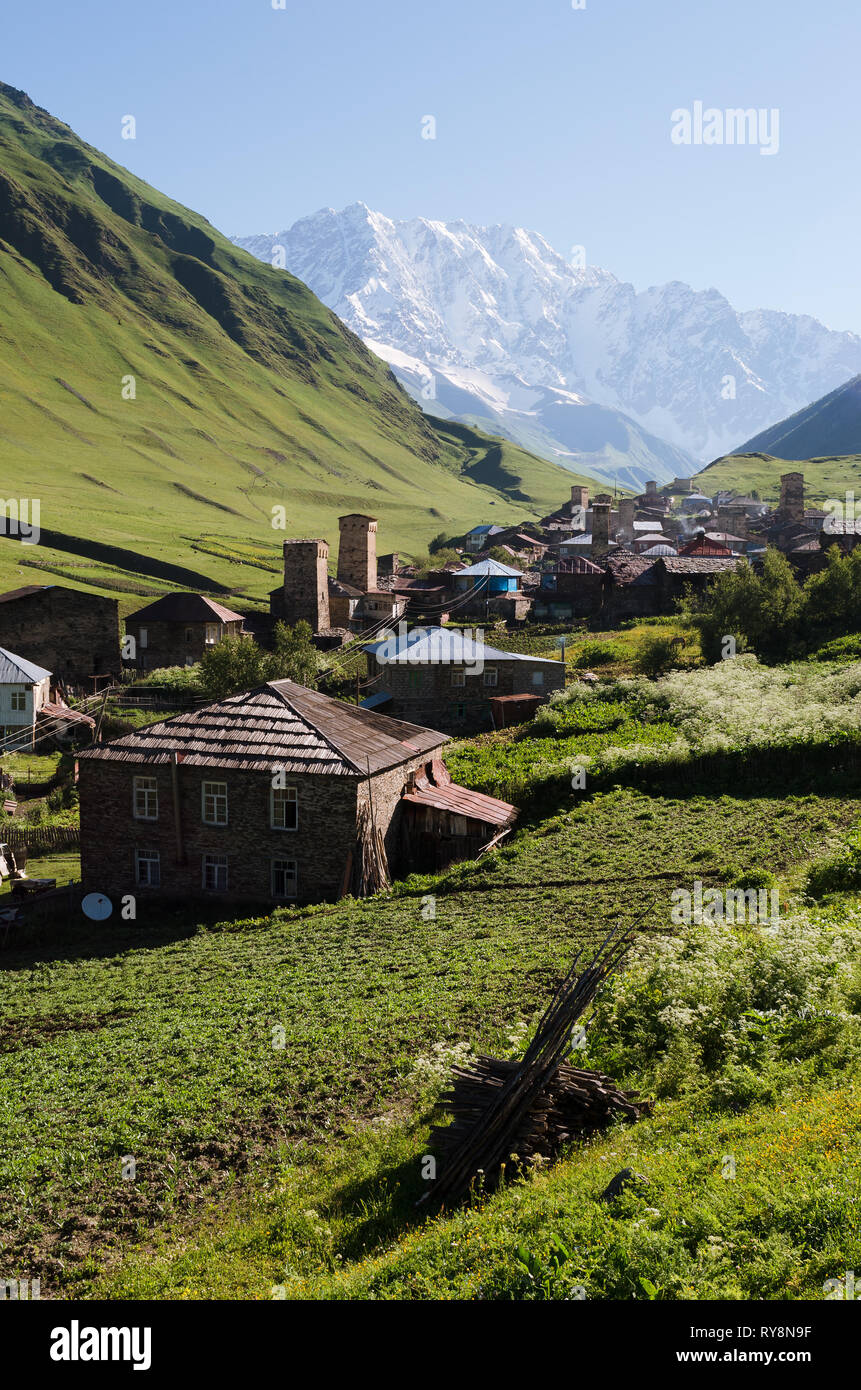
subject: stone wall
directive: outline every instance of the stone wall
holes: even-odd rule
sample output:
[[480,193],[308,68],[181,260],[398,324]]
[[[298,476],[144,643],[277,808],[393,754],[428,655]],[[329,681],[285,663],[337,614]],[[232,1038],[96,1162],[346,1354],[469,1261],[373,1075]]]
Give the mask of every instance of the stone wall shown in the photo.
[[376,590],[378,580],[376,550],[377,522],[374,518],[358,514],[351,514],[339,517],[340,534],[337,573],[338,580],[355,587],[365,593]]
[[[548,665],[527,660],[487,661],[486,667],[496,671],[496,684],[485,685],[485,672],[465,675],[463,685],[453,685],[452,674],[464,669],[450,664],[404,665],[378,663],[375,657],[370,657],[371,674],[378,677],[372,689],[388,691],[394,697],[384,711],[393,717],[450,734],[460,735],[491,730],[493,725],[490,707],[491,697],[513,694],[547,694],[564,686],[564,673],[561,663]],[[543,685],[533,685],[532,677],[535,672],[543,673]]]
[[205,650],[218,643],[206,641],[207,627],[216,627],[218,641],[228,635],[238,635],[242,628],[241,621],[221,623],[213,616],[213,623],[197,622],[144,622],[126,621],[126,633],[135,640],[135,656],[128,658],[128,664],[143,672],[174,666],[187,666],[199,661]]
[[[298,789],[298,825],[295,831],[271,829],[270,805],[271,776],[266,773],[204,768],[180,764],[177,769],[183,855],[178,852],[171,766],[80,759],[81,875],[87,892],[103,892],[117,903],[124,894],[136,896],[138,920],[145,919],[146,901],[163,896],[192,897],[198,899],[272,901],[272,859],[295,860],[297,868],[297,902],[336,900],[340,895],[349,851],[355,847],[358,799],[368,797],[368,781],[357,776],[285,775],[286,786]],[[401,794],[410,772],[427,760],[426,755],[372,778],[375,819],[396,865]],[[202,822],[202,782],[226,782],[228,798],[228,825],[215,827]],[[133,780],[136,776],[155,777],[158,788],[158,818],[154,821],[137,820],[133,813]],[[206,854],[226,855],[228,862],[227,892],[204,891],[202,858]],[[159,852],[161,883],[157,890],[136,884],[135,852],[139,849]]]
[[320,539],[291,539],[283,543],[284,581],[282,590],[270,596],[272,614],[291,627],[301,620],[309,623],[314,634],[331,627],[328,585],[328,569],[329,547],[327,541]]
[[118,600],[55,585],[0,603],[0,645],[18,655],[43,667],[63,681],[84,685],[88,676],[104,674],[117,675],[121,667],[119,633]]

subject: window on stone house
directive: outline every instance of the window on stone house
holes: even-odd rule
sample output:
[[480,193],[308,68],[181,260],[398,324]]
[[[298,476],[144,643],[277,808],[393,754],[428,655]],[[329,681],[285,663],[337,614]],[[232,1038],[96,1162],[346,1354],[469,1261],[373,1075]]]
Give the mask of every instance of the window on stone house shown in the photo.
[[486,667],[483,674],[483,684],[487,687],[496,687],[498,683],[498,675],[497,668],[493,667]]
[[147,627],[143,626],[139,628],[138,646],[142,648],[148,646],[148,631]]
[[464,687],[466,678],[465,669],[454,667],[451,672],[451,685],[454,687]]
[[158,816],[158,792],[157,779],[152,777],[136,776],[133,780],[133,813],[135,818],[141,820],[156,820]]
[[191,627],[185,627],[185,640],[186,644],[191,644],[194,639],[194,629]]
[[538,687],[543,687],[544,683],[544,672],[541,670],[537,670],[532,672],[532,685]]
[[219,625],[214,623],[207,623],[205,626],[205,645],[216,645],[219,639]]
[[464,719],[466,714],[465,705],[462,703],[457,703],[452,708],[452,716],[457,719]]
[[296,830],[298,826],[298,793],[295,787],[271,788],[271,828],[282,830]]
[[204,854],[202,861],[202,885],[205,890],[216,891],[226,891],[228,884],[228,859],[225,855]]
[[422,685],[422,673],[420,670],[412,669],[408,673],[408,688],[412,691],[420,690]]
[[136,850],[136,882],[139,886],[160,887],[160,855],[159,851]]
[[16,691],[11,692],[11,708],[13,712],[24,712],[26,709],[26,691]]
[[227,783],[204,781],[202,785],[202,819],[205,824],[214,825],[226,825],[228,821],[228,804]]
[[272,896],[276,898],[295,898],[297,894],[298,878],[296,860],[278,859],[271,860],[271,888]]

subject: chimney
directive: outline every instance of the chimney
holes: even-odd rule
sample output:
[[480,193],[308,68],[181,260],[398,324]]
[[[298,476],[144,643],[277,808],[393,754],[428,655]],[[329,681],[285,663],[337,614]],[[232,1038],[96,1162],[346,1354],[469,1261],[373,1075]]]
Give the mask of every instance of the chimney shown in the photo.
[[779,518],[786,523],[804,523],[804,475],[798,471],[781,475],[780,503],[779,508]]
[[361,514],[350,514],[339,517],[340,535],[337,574],[339,580],[358,589],[363,593],[377,590],[377,569],[376,546],[377,520]]
[[592,537],[591,554],[593,559],[606,554],[609,550],[610,532],[610,518],[611,506],[609,502],[602,502],[597,500],[593,503],[592,512]]
[[283,542],[284,570],[283,591],[275,591],[276,598],[272,604],[272,612],[291,626],[301,620],[307,621],[315,634],[330,627],[328,587],[328,565],[329,549],[328,542],[322,539],[291,539]]

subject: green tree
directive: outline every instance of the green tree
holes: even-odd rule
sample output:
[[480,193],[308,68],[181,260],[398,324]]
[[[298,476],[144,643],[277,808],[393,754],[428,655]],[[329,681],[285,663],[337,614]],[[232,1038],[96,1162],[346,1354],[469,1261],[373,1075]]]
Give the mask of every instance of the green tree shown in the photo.
[[249,636],[228,636],[205,651],[199,664],[201,689],[209,699],[218,700],[261,684],[266,678],[266,655]]
[[699,631],[703,656],[707,662],[713,663],[725,656],[725,640],[730,637],[734,639],[737,652],[750,648],[766,660],[778,660],[797,652],[805,600],[790,563],[782,553],[770,548],[766,553],[759,576],[749,565],[740,565],[719,575],[716,581],[703,593],[686,595],[681,601],[680,610],[687,621]]
[[300,621],[291,627],[282,622],[277,623],[274,630],[274,650],[265,662],[266,680],[288,679],[311,688],[316,688],[318,670],[317,651],[313,643],[312,629],[306,621]]

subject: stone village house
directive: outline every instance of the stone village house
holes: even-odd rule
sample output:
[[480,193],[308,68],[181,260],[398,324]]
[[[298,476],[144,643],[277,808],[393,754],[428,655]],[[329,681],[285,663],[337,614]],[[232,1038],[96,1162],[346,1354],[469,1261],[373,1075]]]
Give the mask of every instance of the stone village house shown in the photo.
[[56,681],[82,685],[94,676],[117,676],[121,668],[118,607],[117,600],[54,584],[25,586],[0,594],[0,644],[50,671]]
[[141,672],[174,666],[191,666],[199,661],[204,652],[229,635],[240,635],[244,622],[241,615],[200,594],[176,592],[168,594],[130,615],[125,622],[126,634],[135,641],[134,655],[128,658],[128,664]]
[[283,679],[141,729],[114,742],[85,750],[79,758],[82,876],[87,891],[138,898],[161,895],[179,898],[219,898],[261,903],[331,900],[376,886],[366,875],[369,845],[387,872],[431,868],[471,855],[506,832],[517,814],[514,806],[452,784],[438,756],[446,735],[378,715]]
[[494,726],[491,702],[503,696],[548,696],[552,691],[565,688],[565,668],[563,662],[496,649],[452,628],[419,628],[366,646],[373,693],[363,703],[366,708],[385,709],[388,714],[459,735],[492,730]]

